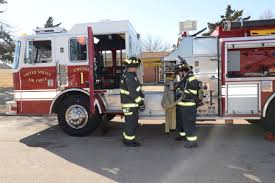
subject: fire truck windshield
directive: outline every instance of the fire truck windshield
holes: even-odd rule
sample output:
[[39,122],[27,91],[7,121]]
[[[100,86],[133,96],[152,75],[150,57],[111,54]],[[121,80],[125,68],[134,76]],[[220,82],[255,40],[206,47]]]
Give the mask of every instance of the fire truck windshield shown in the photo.
[[13,65],[13,69],[17,69],[19,64],[19,58],[20,54],[21,42],[19,41],[17,41],[16,44],[14,56]]

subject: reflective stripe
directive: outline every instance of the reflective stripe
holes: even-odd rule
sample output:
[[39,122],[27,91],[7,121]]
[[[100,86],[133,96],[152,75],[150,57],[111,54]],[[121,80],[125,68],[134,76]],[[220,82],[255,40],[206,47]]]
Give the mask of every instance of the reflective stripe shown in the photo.
[[184,132],[180,132],[179,135],[182,136],[186,136],[186,133]]
[[127,133],[123,132],[124,139],[129,140],[134,140],[135,138],[135,136],[129,136],[125,134]]
[[125,58],[125,62],[129,64],[133,61],[126,59]]
[[197,104],[193,102],[180,102],[178,103],[177,104],[177,105],[184,106],[194,106]]
[[193,136],[189,137],[187,135],[187,140],[190,141],[197,141],[197,136]]
[[192,77],[188,78],[189,83],[190,82],[197,79],[196,78],[195,76],[190,76]]
[[122,104],[122,108],[127,108],[138,107],[138,104],[134,103],[129,103],[127,104]]
[[138,93],[141,89],[140,85],[139,88],[138,86],[136,90]]
[[129,64],[133,63],[134,64],[138,64],[140,62],[137,60],[133,60],[125,59],[125,62]]
[[191,94],[197,95],[198,91],[197,93],[197,90],[193,90],[190,89],[183,91],[188,94],[193,93]]
[[136,103],[138,103],[143,99],[141,97],[137,97],[135,100]]
[[133,112],[125,112],[124,114],[125,116],[129,116],[133,114]]
[[120,93],[123,94],[129,95],[131,93],[129,91],[122,89],[121,88]]

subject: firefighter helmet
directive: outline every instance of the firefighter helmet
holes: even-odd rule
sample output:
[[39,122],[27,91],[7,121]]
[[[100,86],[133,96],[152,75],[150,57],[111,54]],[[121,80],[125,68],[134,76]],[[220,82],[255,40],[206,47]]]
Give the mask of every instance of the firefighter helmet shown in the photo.
[[125,59],[124,61],[124,65],[125,63],[126,67],[135,67],[135,68],[139,67],[140,63],[141,65],[141,60],[139,58],[135,57],[130,57],[129,59]]
[[186,72],[190,71],[190,66],[189,68],[188,64],[181,63],[176,65],[174,70],[175,70],[176,73],[185,71]]
[[189,66],[185,59],[181,58],[183,57],[178,56],[178,57],[180,61],[180,63],[176,65],[174,70],[176,73],[184,71],[187,72],[192,71],[192,66]]

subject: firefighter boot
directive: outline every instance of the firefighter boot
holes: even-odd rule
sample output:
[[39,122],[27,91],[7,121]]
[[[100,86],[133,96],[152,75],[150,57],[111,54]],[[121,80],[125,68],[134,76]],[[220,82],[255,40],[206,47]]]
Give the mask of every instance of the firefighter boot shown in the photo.
[[198,146],[197,141],[186,141],[186,144],[183,146],[186,148],[194,148]]
[[186,134],[184,132],[180,132],[175,138],[176,141],[186,141]]
[[125,146],[130,147],[137,147],[141,146],[141,143],[134,140],[128,141],[130,140],[125,140],[124,138],[123,142]]

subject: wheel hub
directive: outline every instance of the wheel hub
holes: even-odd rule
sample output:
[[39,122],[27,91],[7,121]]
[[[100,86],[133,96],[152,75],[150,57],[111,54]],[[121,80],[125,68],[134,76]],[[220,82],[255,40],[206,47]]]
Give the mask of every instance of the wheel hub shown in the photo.
[[66,112],[66,122],[73,128],[78,129],[83,127],[87,124],[88,120],[88,113],[86,109],[83,106],[79,105],[73,105],[69,107]]

